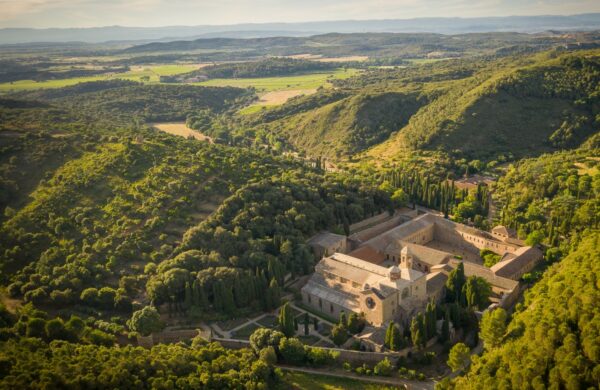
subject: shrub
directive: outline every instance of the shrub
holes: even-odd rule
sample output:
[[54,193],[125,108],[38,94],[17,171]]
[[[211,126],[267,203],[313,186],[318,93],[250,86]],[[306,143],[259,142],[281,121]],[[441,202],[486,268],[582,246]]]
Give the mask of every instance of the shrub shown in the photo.
[[375,365],[374,370],[375,375],[384,376],[390,376],[392,372],[393,368],[391,363],[387,357],[386,357]]
[[265,362],[266,364],[271,365],[277,363],[277,355],[274,348],[275,347],[269,346],[262,349],[259,354],[261,360]]
[[279,344],[279,351],[285,362],[291,364],[299,365],[305,363],[306,353],[304,347],[301,341],[295,338],[282,338]]

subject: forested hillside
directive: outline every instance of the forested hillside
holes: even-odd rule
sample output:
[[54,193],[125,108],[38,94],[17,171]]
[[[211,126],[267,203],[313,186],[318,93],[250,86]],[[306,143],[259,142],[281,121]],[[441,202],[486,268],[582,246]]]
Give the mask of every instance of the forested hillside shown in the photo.
[[598,130],[600,70],[599,51],[566,52],[557,50],[538,54],[442,61],[431,64],[401,69],[375,69],[350,79],[335,81],[336,94],[322,90],[316,95],[292,100],[282,106],[239,119],[242,124],[285,138],[291,146],[311,156],[324,156],[343,159],[370,148],[364,155],[366,160],[382,157],[387,160],[401,160],[414,151],[440,151],[459,158],[479,159],[487,162],[538,155],[544,152],[577,147]]
[[600,317],[598,276],[600,272],[600,237],[597,232],[584,237],[574,251],[547,271],[544,276],[526,295],[525,302],[514,315],[499,346],[485,352],[481,358],[475,358],[468,374],[456,381],[455,387],[469,389],[508,388],[520,389],[563,388],[569,389],[594,388],[600,381]]
[[16,95],[21,99],[46,101],[55,103],[61,106],[109,120],[112,122],[129,125],[136,120],[144,122],[177,121],[185,121],[188,115],[196,110],[207,109],[215,112],[219,112],[246,104],[254,99],[254,93],[246,89],[227,87],[199,87],[182,85],[146,85],[134,82],[121,80],[106,81],[83,83],[70,87],[35,91]]
[[267,131],[284,137],[295,147],[311,155],[341,158],[350,156],[371,146],[376,145],[385,140],[391,133],[407,124],[410,118],[419,108],[427,103],[427,97],[418,93],[389,91],[383,92],[371,92],[365,91],[353,95],[345,99],[319,107],[307,112],[278,120],[267,125]]
[[194,71],[170,77],[162,77],[160,81],[171,82],[176,82],[180,80],[185,80],[196,77],[206,78],[210,79],[215,78],[252,78],[282,76],[292,75],[324,70],[330,70],[339,67],[337,63],[332,63],[286,58],[271,58],[257,61],[234,63],[227,63],[210,65]]
[[419,148],[457,151],[472,158],[494,160],[498,155],[511,153],[516,157],[530,156],[545,151],[575,147],[597,131],[600,125],[597,118],[599,112],[598,93],[600,82],[600,58],[597,51],[564,54],[548,53],[509,61],[503,60],[489,66],[470,77],[454,82],[435,99],[412,117],[407,126],[388,142],[376,147],[371,154],[383,153],[393,158],[399,148]]

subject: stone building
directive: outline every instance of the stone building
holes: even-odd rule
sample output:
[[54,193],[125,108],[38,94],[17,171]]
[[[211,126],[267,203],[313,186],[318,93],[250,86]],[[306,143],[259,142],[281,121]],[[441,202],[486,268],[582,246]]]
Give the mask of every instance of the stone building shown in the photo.
[[[510,230],[503,227],[494,228],[492,234],[430,214],[424,214],[383,232],[365,241],[357,248],[346,254],[342,252],[350,247],[342,242],[345,237],[328,233],[313,237],[309,242],[315,252],[324,254],[322,260],[316,265],[314,273],[302,290],[302,302],[331,317],[338,318],[341,312],[364,313],[367,321],[376,326],[381,326],[391,321],[405,323],[417,312],[422,310],[429,300],[439,301],[444,295],[445,283],[450,272],[463,262],[466,276],[479,276],[490,282],[494,295],[491,302],[502,305],[510,303],[518,293],[519,279],[525,272],[529,272],[542,258],[542,252],[537,248],[521,246]],[[481,249],[488,249],[502,256],[501,261],[492,268],[483,267],[479,253]]]

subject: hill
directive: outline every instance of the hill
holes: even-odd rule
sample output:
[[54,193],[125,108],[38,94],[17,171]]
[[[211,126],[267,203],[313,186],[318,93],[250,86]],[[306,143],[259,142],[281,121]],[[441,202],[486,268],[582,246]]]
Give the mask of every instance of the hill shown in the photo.
[[537,155],[554,150],[576,147],[599,130],[598,86],[600,82],[600,54],[599,50],[571,51],[558,50],[531,55],[516,55],[500,58],[476,58],[461,60],[449,60],[401,69],[384,69],[372,70],[350,79],[336,81],[337,95],[324,91],[316,95],[293,100],[279,108],[266,111],[244,118],[243,122],[287,139],[295,148],[312,156],[320,155],[342,159],[364,151],[358,158],[366,160],[381,159],[393,161],[415,152],[424,151],[446,153],[456,158],[479,159],[485,162]]
[[600,27],[600,14],[589,13],[569,16],[557,15],[521,16],[471,18],[429,18],[374,20],[353,20],[289,23],[259,23],[224,25],[177,26],[161,27],[136,27],[114,26],[87,28],[51,28],[43,29],[21,28],[10,28],[0,29],[0,44],[11,44],[29,42],[83,42],[96,43],[114,41],[151,41],[180,39],[198,37],[211,37],[286,36],[300,36],[335,31],[346,33],[369,31],[392,32],[434,32],[444,34],[491,31],[507,31],[536,32],[550,30],[596,29]]
[[526,295],[525,303],[511,320],[501,346],[485,352],[481,358],[475,360],[467,376],[458,379],[452,387],[459,389],[500,388],[537,388],[556,386],[567,388],[585,388],[594,387],[600,379],[600,361],[598,335],[600,324],[600,311],[596,303],[600,298],[596,278],[600,271],[598,260],[600,256],[600,236],[596,233],[585,237],[574,251],[547,271],[544,276]]

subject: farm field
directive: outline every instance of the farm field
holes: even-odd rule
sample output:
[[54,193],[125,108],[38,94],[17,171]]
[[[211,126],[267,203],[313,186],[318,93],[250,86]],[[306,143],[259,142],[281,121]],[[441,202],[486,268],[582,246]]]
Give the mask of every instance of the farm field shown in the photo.
[[299,90],[307,90],[322,87],[326,88],[330,86],[329,79],[345,79],[356,75],[359,71],[355,69],[339,69],[332,72],[314,73],[297,76],[277,77],[255,78],[223,79],[213,79],[197,83],[191,85],[212,86],[227,86],[247,88],[248,87],[253,87],[260,92]]
[[196,131],[190,128],[184,123],[172,122],[167,123],[155,123],[150,125],[159,130],[170,134],[175,135],[181,136],[186,138],[190,136],[198,140],[209,140],[207,141],[212,142],[211,138]]
[[294,90],[274,91],[268,92],[260,96],[257,102],[244,108],[239,111],[240,114],[246,115],[251,114],[266,108],[283,104],[289,99],[297,96],[306,95],[310,95],[316,92],[316,89],[309,89],[307,90]]
[[143,66],[134,66],[128,72],[94,76],[69,78],[68,79],[50,80],[38,82],[33,80],[23,80],[7,83],[0,83],[0,93],[4,93],[38,89],[59,88],[73,85],[84,82],[112,80],[113,79],[123,79],[141,82],[158,83],[160,76],[174,75],[189,72],[202,67],[203,64],[171,64],[169,65]]

